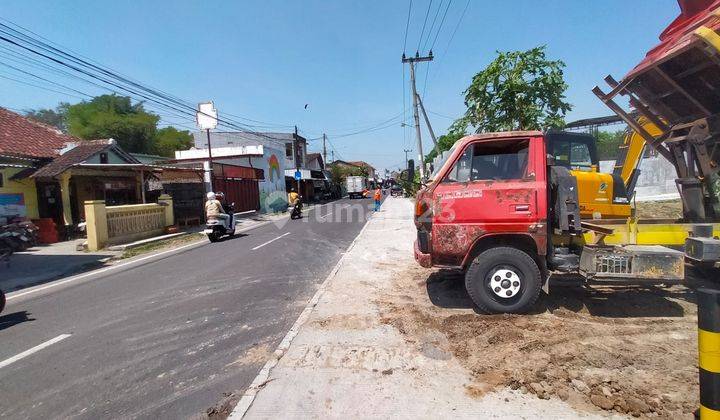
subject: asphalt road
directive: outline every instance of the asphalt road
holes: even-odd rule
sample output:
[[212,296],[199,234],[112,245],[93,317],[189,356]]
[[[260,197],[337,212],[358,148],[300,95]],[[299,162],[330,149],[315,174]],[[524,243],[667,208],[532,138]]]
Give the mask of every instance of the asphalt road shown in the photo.
[[283,226],[273,223],[261,226],[229,240],[186,249],[64,283],[53,282],[51,287],[12,297],[0,319],[0,418],[105,418],[109,417],[184,418],[201,414],[221,400],[225,393],[244,391],[365,223],[365,210],[372,201],[347,199],[310,209],[303,220],[287,221]]

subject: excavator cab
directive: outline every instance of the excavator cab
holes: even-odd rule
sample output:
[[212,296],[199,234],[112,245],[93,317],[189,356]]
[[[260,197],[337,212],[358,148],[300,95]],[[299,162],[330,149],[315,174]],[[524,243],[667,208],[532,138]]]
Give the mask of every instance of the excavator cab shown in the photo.
[[594,137],[588,134],[557,131],[549,131],[546,136],[548,159],[549,165],[564,167],[577,181],[579,211],[581,219],[620,219],[629,217],[631,213],[630,202],[626,187],[621,177],[615,174],[600,173],[596,142]]

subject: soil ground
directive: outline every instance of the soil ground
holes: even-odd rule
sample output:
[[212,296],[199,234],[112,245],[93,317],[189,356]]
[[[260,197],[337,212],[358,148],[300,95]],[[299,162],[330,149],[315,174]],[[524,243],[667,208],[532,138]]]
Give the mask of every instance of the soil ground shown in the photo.
[[646,202],[636,202],[636,208],[637,214],[639,218],[671,218],[678,219],[682,217],[682,203],[678,198],[677,200]]
[[644,417],[691,418],[698,405],[696,308],[691,291],[681,286],[649,288],[617,288],[601,287],[591,290],[567,287],[555,287],[549,296],[544,295],[531,315],[478,315],[464,289],[463,275],[450,271],[429,270],[414,266],[395,277],[393,290],[378,301],[383,322],[397,328],[410,344],[430,343],[433,348],[451,353],[473,374],[473,384],[466,387],[468,395],[479,397],[492,390],[507,387],[533,394],[542,399],[560,398],[579,410],[612,412]]

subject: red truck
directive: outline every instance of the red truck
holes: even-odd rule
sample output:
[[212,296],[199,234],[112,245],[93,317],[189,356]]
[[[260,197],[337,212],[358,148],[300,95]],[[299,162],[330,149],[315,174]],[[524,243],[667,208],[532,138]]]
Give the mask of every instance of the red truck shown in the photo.
[[415,244],[415,259],[424,267],[438,266],[466,269],[466,287],[473,301],[486,312],[520,312],[534,303],[543,287],[544,256],[547,252],[548,184],[545,138],[541,131],[518,131],[467,136],[457,142],[449,152],[447,160],[435,170],[426,184],[417,194],[415,216],[418,235]]

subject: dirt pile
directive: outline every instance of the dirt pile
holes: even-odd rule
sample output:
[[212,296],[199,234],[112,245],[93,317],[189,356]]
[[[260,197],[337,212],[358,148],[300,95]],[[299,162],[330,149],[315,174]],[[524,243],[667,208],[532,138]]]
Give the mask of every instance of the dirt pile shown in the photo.
[[499,386],[506,386],[536,395],[540,398],[558,397],[577,408],[611,410],[635,416],[673,418],[688,417],[698,407],[697,388],[697,354],[695,306],[690,300],[691,294],[679,286],[665,289],[618,289],[601,288],[593,290],[558,288],[538,306],[534,314],[522,316],[508,315],[479,315],[473,312],[460,275],[419,269],[415,267],[396,277],[395,291],[378,301],[383,322],[394,326],[405,335],[408,342],[421,348],[433,345],[453,354],[472,372],[474,382],[466,389],[469,394],[479,396]]

